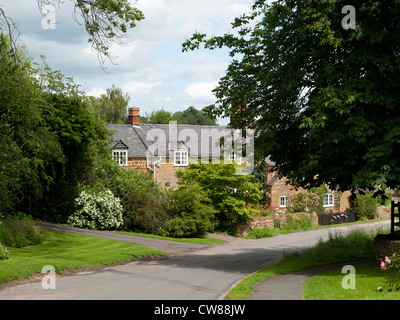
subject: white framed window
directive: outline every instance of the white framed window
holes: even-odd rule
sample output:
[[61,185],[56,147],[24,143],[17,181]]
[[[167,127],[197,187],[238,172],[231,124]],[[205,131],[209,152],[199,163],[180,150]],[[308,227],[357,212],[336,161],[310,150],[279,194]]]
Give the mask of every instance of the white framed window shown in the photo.
[[116,162],[121,166],[128,166],[128,151],[126,150],[113,150],[113,157]]
[[326,207],[333,207],[334,205],[334,195],[332,194],[327,194],[329,193],[325,194],[324,195],[323,202],[323,206]]
[[174,166],[187,166],[189,165],[188,156],[188,151],[175,151],[174,154]]
[[280,207],[282,208],[286,208],[288,204],[288,202],[289,196],[285,195],[287,196],[281,196],[280,199]]

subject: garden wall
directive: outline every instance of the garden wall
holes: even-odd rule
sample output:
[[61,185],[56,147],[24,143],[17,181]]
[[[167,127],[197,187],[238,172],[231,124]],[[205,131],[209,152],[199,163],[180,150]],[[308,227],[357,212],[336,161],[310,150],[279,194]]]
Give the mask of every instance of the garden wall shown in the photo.
[[378,217],[382,219],[389,218],[391,217],[391,206],[379,206],[381,207],[377,207],[378,211]]
[[[271,216],[261,217],[255,218],[249,221],[242,225],[237,225],[235,232],[241,236],[247,236],[251,230],[255,229],[274,228],[278,224],[282,225],[282,224],[286,223],[286,213],[281,214],[276,214]],[[299,215],[303,215],[305,214],[310,216],[315,224],[318,225],[318,215],[314,213],[295,213],[291,214],[294,218]]]

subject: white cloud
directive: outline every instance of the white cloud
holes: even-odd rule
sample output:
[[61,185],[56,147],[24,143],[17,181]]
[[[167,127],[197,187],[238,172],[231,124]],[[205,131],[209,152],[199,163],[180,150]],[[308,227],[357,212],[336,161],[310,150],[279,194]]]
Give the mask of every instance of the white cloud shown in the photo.
[[162,82],[147,82],[131,81],[122,85],[121,88],[124,92],[135,95],[136,94],[149,94],[156,87],[162,85]]
[[96,53],[91,50],[84,27],[76,24],[71,17],[73,8],[70,2],[61,3],[57,13],[58,24],[55,30],[42,30],[41,25],[42,17],[37,7],[36,1],[16,0],[6,0],[5,10],[18,20],[21,33],[21,40],[25,43],[30,54],[38,61],[39,55],[44,55],[48,64],[55,70],[59,70],[67,76],[74,78],[75,82],[89,88],[87,92],[97,96],[114,85],[130,96],[130,104],[146,110],[162,107],[170,111],[184,110],[190,105],[200,108],[215,101],[212,91],[220,78],[224,75],[230,59],[226,49],[209,51],[204,50],[182,53],[181,44],[196,31],[204,32],[210,35],[216,35],[229,32],[234,18],[249,11],[254,0],[145,0],[131,1],[145,14],[145,19],[139,22],[135,28],[129,31],[128,39],[131,43],[127,46],[112,45],[112,54],[118,57],[115,65],[107,62],[107,74],[100,68]]
[[217,82],[199,82],[195,83],[188,84],[185,90],[186,94],[188,94],[192,99],[197,100],[209,101],[213,101],[215,100],[215,96],[212,92],[213,88],[214,90],[218,84]]
[[103,94],[106,94],[107,93],[106,90],[105,90],[101,88],[93,88],[87,91],[86,92],[86,93],[88,96],[99,97]]

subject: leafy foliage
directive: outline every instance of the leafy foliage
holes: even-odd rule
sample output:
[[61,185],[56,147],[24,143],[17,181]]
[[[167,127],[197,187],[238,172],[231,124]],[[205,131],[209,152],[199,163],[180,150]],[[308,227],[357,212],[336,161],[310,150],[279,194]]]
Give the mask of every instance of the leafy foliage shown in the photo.
[[209,117],[204,111],[198,110],[191,105],[189,108],[183,111],[179,111],[172,113],[163,109],[157,110],[150,113],[146,113],[141,119],[141,123],[152,124],[169,124],[170,121],[175,121],[179,124],[194,125],[217,125],[215,118]]
[[169,205],[168,210],[170,217],[163,226],[160,231],[161,234],[173,237],[204,237],[211,227],[211,222],[210,222],[214,212],[211,202],[206,193],[198,184],[191,184],[189,185],[182,185],[177,189],[171,192],[169,199]]
[[124,95],[121,89],[114,86],[106,90],[106,94],[102,94],[99,98],[91,97],[90,104],[92,107],[94,113],[98,114],[99,118],[108,124],[126,124],[128,120],[127,111],[128,104],[130,99],[128,95]]
[[339,0],[319,1],[310,0],[276,1],[269,5],[266,0],[256,0],[251,14],[236,18],[232,25],[236,32],[207,38],[207,34],[197,33],[183,44],[183,50],[194,50],[202,45],[209,49],[228,47],[232,60],[225,75],[215,91],[218,101],[206,109],[214,116],[229,116],[233,127],[250,126],[256,130],[255,146],[260,152],[261,159],[269,156],[276,164],[275,168],[295,186],[314,187],[326,184],[334,191],[338,185],[341,191],[371,188],[379,184],[383,189],[398,186],[400,181],[399,153],[400,119],[398,115],[400,76],[400,39],[398,31],[400,27],[400,2],[390,0],[380,1],[358,0],[351,3],[357,10],[355,29],[345,29],[342,25],[344,2]]
[[3,219],[3,223],[0,229],[0,243],[6,246],[11,247],[20,248],[24,247],[38,244],[42,242],[46,237],[45,231],[34,222],[33,219],[25,215],[21,215],[15,216],[8,215]]
[[[110,51],[110,47],[112,43],[125,44],[124,38],[126,37],[128,29],[134,28],[137,22],[144,19],[143,13],[132,5],[128,0],[73,0],[74,8],[73,15],[78,24],[84,25],[89,37],[88,42],[91,43],[93,49],[97,51],[99,60],[102,66],[104,66],[104,57],[112,61],[115,57],[111,56]],[[4,10],[0,7],[0,33],[6,32],[9,37],[11,46],[10,49],[15,54],[18,50],[15,43],[15,37],[14,33],[17,24],[9,17],[6,14]],[[43,12],[42,8],[49,5],[54,6],[64,3],[64,0],[37,0],[39,9]],[[13,59],[15,63],[18,59]]]
[[319,196],[314,193],[310,192],[301,191],[290,197],[289,203],[287,207],[288,212],[292,213],[307,212],[314,212],[319,203]]
[[354,207],[352,208],[356,214],[357,215],[357,219],[373,219],[378,215],[377,206],[377,200],[372,195],[368,194],[362,195],[360,194],[359,193],[354,201]]
[[204,190],[211,201],[212,205],[216,212],[215,219],[218,220],[219,228],[230,232],[234,232],[234,228],[237,223],[243,223],[251,218],[255,210],[246,205],[251,204],[257,204],[261,197],[261,193],[259,189],[259,185],[251,182],[252,176],[246,175],[236,175],[237,164],[216,164],[212,163],[208,164],[192,164],[184,170],[178,171],[177,175],[181,183],[190,184],[198,184]]

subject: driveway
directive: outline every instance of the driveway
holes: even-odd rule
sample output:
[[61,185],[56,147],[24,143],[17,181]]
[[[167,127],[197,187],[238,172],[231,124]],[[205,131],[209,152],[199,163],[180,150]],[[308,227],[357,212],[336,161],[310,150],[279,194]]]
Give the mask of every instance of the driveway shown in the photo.
[[[67,232],[80,232],[95,236],[105,236],[169,252],[169,256],[157,257],[128,263],[123,265],[108,267],[98,271],[84,272],[57,278],[56,283],[56,289],[43,290],[40,282],[36,282],[10,287],[0,292],[0,299],[49,300],[200,300],[215,300],[222,299],[230,288],[242,279],[266,266],[276,263],[281,260],[285,252],[302,250],[317,243],[319,239],[327,237],[332,230],[339,230],[347,232],[353,229],[380,228],[387,228],[391,225],[389,221],[349,226],[332,229],[323,229],[277,236],[275,237],[256,240],[236,239],[226,244],[215,246],[196,245],[153,239],[82,230],[74,228],[66,228]],[[59,226],[46,226],[50,228],[62,228]]]

